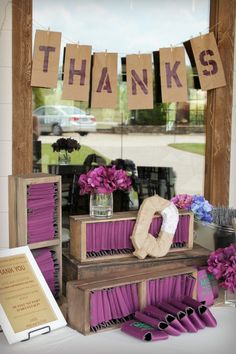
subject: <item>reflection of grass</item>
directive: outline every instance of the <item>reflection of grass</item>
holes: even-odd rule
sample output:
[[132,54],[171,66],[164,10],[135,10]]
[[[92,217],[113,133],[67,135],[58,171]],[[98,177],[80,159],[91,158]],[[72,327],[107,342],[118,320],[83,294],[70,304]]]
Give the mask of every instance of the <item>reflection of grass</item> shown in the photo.
[[178,143],[176,144],[169,144],[168,146],[184,151],[193,153],[201,155],[205,155],[205,144],[199,143]]
[[[80,149],[79,151],[75,151],[71,153],[71,164],[79,165],[83,163],[86,157],[91,154],[95,154],[105,158],[105,159],[108,164],[111,160],[108,158],[102,155],[95,150],[87,146],[83,145]],[[51,144],[42,144],[42,172],[48,172],[47,169],[47,165],[50,164],[58,164],[58,153],[53,151]]]

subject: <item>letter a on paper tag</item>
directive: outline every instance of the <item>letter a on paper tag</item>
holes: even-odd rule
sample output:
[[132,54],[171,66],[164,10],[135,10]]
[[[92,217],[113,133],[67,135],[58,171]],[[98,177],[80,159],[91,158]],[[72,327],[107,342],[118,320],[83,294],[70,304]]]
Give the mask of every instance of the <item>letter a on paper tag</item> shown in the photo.
[[223,68],[219,52],[215,38],[213,33],[211,32],[205,35],[194,38],[190,40],[192,48],[196,63],[197,69],[202,90],[209,90],[220,87],[226,86],[226,82]]
[[185,55],[183,47],[176,47],[172,48],[160,48],[160,64],[161,82],[162,102],[184,102],[188,101],[187,88],[187,77],[185,61]]
[[132,110],[135,109],[153,109],[153,93],[152,70],[152,58],[151,54],[143,54],[141,55],[127,55],[126,60],[127,81],[128,101],[128,109]]
[[67,44],[66,47],[65,61],[64,70],[64,77],[62,99],[68,99],[82,101],[88,101],[89,97],[90,74],[91,58],[91,46],[71,44]]
[[92,81],[91,108],[116,108],[117,104],[117,53],[95,53],[93,58]]
[[59,61],[60,51],[61,37],[61,33],[57,32],[45,31],[37,30],[35,35],[34,48],[32,69],[31,86],[38,87],[53,88],[57,87],[58,73]]

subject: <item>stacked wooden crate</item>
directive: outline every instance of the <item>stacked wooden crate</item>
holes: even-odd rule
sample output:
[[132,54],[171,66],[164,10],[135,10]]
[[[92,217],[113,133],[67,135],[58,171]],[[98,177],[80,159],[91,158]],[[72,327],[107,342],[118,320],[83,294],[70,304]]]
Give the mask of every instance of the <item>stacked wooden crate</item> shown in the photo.
[[[19,175],[9,176],[8,180],[9,186],[9,224],[10,246],[11,248],[21,246],[28,246],[35,254],[37,260],[43,250],[43,252],[52,251],[55,255],[56,269],[58,273],[57,281],[59,282],[59,291],[57,291],[57,297],[60,297],[62,286],[62,251],[61,228],[61,177],[41,173],[35,174]],[[39,187],[37,194],[34,198],[34,202],[39,203],[42,197],[40,191],[40,185],[42,189],[45,186],[53,187],[54,193],[52,197],[54,200],[54,219],[52,227],[54,231],[48,233],[48,235],[42,240],[37,242],[33,242],[30,236],[29,223],[30,216],[29,199],[28,201],[29,191],[33,186]],[[46,195],[44,199],[46,203],[49,196]],[[48,208],[44,207],[44,212],[48,213]],[[42,227],[48,227],[45,222]],[[39,237],[40,239],[40,232],[38,232]]]

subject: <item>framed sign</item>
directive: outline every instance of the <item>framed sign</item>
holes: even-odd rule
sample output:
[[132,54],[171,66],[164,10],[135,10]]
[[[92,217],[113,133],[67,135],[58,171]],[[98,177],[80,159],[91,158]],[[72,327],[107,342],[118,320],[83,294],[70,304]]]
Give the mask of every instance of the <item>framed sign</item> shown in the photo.
[[28,246],[9,249],[0,250],[0,324],[7,339],[10,344],[27,340],[34,336],[47,333],[61,327],[66,326],[66,322],[47,284]]

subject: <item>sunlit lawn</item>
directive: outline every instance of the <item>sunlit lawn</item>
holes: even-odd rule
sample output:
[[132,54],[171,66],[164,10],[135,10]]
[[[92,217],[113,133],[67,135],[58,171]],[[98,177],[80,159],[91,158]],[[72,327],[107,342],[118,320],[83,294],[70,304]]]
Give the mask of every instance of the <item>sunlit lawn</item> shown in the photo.
[[205,144],[201,143],[178,143],[174,144],[169,144],[168,146],[172,147],[176,149],[184,151],[201,155],[205,156]]

